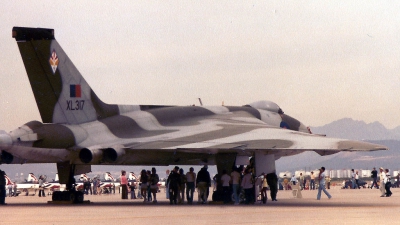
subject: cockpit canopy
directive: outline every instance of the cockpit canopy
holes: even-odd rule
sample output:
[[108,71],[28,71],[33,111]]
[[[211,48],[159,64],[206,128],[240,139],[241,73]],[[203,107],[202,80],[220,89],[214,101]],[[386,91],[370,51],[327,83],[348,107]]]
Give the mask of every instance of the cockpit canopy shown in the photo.
[[248,104],[248,105],[254,108],[259,109],[267,110],[268,111],[277,113],[282,114],[284,113],[280,107],[275,103],[271,101],[262,100],[260,101],[255,102]]
[[284,114],[283,110],[275,103],[270,101],[262,100],[263,101],[259,101],[248,104],[247,106],[254,108],[258,110],[260,114],[261,120],[267,124],[273,126],[275,126],[301,132],[307,133],[311,133],[310,129],[296,119],[288,115]]

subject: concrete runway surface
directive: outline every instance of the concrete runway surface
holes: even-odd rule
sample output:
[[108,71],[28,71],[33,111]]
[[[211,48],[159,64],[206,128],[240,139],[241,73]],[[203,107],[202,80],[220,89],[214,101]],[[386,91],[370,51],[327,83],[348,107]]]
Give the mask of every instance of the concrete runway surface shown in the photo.
[[158,204],[144,203],[142,199],[130,200],[121,200],[120,194],[85,195],[85,200],[90,200],[91,204],[69,205],[48,204],[47,201],[51,200],[51,196],[46,197],[30,196],[6,197],[6,206],[0,206],[1,217],[0,224],[91,224],[95,225],[104,224],[114,225],[129,224],[144,224],[148,225],[163,224],[252,224],[264,224],[268,223],[277,224],[360,224],[400,224],[399,211],[400,213],[400,189],[392,189],[393,195],[389,197],[381,197],[378,189],[358,189],[352,190],[335,188],[328,190],[333,197],[330,201],[323,193],[320,201],[316,200],[317,191],[302,191],[303,198],[299,199],[293,198],[291,191],[278,191],[277,202],[268,201],[267,204],[241,205],[237,206],[212,203],[206,205],[196,204],[169,205],[169,201],[165,197],[163,188],[158,195]]

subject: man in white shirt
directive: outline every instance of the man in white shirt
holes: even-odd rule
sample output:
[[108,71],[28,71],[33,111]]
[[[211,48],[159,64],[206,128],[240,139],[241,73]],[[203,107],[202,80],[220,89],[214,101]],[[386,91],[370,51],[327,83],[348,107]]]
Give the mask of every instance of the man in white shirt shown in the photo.
[[321,167],[320,172],[318,177],[319,181],[319,185],[318,189],[317,200],[320,200],[321,196],[321,191],[322,191],[327,195],[328,199],[331,199],[332,197],[329,193],[325,188],[325,167]]
[[315,176],[313,171],[311,171],[310,180],[310,185],[309,189],[311,190],[315,190]]
[[291,181],[293,185],[296,185],[297,181],[297,178],[296,180],[295,175],[293,175],[290,181]]
[[379,197],[385,197],[386,193],[385,192],[385,185],[384,181],[386,177],[386,175],[384,171],[383,167],[380,167],[380,174],[379,189],[381,192],[381,196]]
[[230,202],[230,185],[231,177],[228,175],[226,170],[223,170],[222,173],[221,180],[223,189],[224,197],[224,204],[226,204]]
[[355,175],[354,169],[351,169],[351,175],[352,189],[355,189],[356,188]]

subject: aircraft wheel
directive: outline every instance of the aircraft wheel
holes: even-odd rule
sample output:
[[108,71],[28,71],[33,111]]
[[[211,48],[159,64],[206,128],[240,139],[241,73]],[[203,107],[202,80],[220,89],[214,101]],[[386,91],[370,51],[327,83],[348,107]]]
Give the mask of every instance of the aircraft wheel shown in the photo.
[[62,199],[62,192],[55,192],[52,196],[52,200],[55,201],[61,201]]
[[84,196],[82,192],[76,192],[75,195],[75,202],[78,203],[82,203],[84,199]]
[[61,201],[69,201],[70,199],[70,192],[66,191],[62,191],[64,192],[59,192],[61,193],[60,197]]
[[[240,194],[239,192],[239,197],[238,195],[239,201],[240,203],[245,202],[245,194],[241,192]],[[234,203],[235,202],[235,198],[233,193],[232,192],[231,199]]]
[[76,196],[76,194],[72,192],[70,193],[69,194],[69,201],[75,202]]
[[244,193],[241,192],[239,195],[239,200],[241,203],[246,201],[246,197]]

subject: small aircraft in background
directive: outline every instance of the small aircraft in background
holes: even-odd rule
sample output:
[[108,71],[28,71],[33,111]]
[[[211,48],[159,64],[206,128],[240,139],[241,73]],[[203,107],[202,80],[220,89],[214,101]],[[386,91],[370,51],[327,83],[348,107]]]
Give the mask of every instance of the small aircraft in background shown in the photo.
[[48,191],[48,195],[50,195],[55,191],[63,191],[65,188],[65,184],[60,184],[58,175],[56,172],[55,178],[51,181],[45,182],[44,185],[44,189]]
[[100,186],[103,190],[105,189],[111,193],[115,193],[115,189],[116,190],[120,188],[120,181],[114,178],[110,172],[106,172],[104,175],[104,180],[101,180],[101,186]]
[[39,189],[39,182],[35,175],[33,173],[29,173],[27,177],[24,182],[21,182],[17,183],[17,189],[21,191],[22,192],[20,193],[25,192],[26,197],[27,196],[31,194],[32,195],[36,195],[36,193]]
[[[17,185],[14,181],[13,183],[12,181],[5,173],[4,177],[6,181],[5,188],[6,191],[9,191],[10,189],[9,187],[11,186],[12,187],[11,192],[11,196],[15,196],[16,198],[21,192],[21,191],[17,189]],[[9,192],[7,196],[10,196],[9,194]]]

